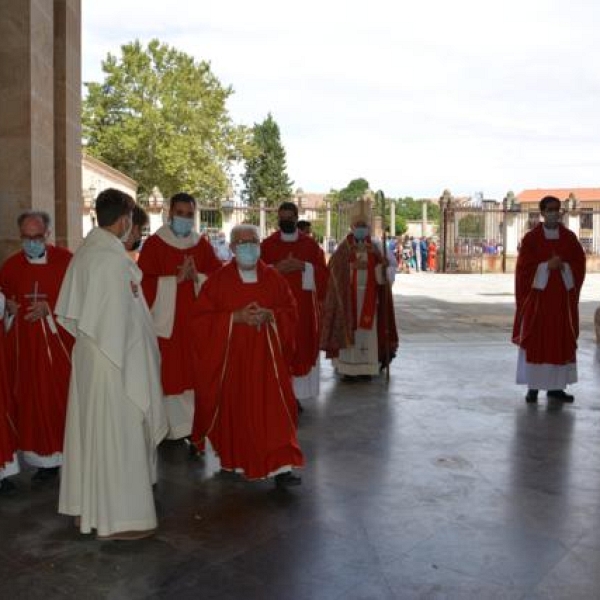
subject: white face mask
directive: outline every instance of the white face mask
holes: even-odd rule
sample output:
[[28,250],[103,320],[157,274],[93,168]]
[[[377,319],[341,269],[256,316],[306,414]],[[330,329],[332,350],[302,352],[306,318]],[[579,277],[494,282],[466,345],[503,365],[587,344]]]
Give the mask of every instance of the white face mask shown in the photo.
[[128,227],[126,231],[120,238],[120,240],[124,243],[128,241],[131,234],[133,223],[131,218],[128,219],[129,223]]

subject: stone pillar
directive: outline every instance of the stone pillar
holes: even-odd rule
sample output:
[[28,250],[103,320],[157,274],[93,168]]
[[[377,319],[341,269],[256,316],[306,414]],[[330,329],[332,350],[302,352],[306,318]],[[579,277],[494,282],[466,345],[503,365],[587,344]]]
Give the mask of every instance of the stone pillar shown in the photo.
[[580,216],[578,211],[576,212],[567,212],[563,218],[563,222],[578,238],[580,234]]
[[[0,4],[0,129],[0,262],[19,246],[16,216],[27,209],[48,211],[53,221],[52,240],[64,245],[76,246],[81,236],[82,195],[81,188],[80,111],[79,37],[80,0],[2,0]],[[58,207],[55,211],[55,198],[58,190]]]
[[54,107],[55,221],[56,244],[74,249],[82,238],[81,125],[81,0],[54,0]]
[[263,240],[266,236],[266,200],[262,197],[259,201],[259,231],[260,239]]
[[594,211],[592,219],[593,219],[592,223],[593,239],[593,254],[600,254],[600,213]]

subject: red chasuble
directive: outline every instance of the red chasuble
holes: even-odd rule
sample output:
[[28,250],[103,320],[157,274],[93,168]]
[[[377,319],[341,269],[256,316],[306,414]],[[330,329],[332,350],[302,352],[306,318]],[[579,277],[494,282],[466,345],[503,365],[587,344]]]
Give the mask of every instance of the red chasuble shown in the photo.
[[0,320],[0,470],[13,461],[15,453],[17,449],[17,443],[13,400],[8,378],[5,347],[6,341],[4,330],[4,322]]
[[[586,262],[584,252],[575,234],[563,226],[559,224],[559,239],[553,240],[545,238],[542,223],[538,225],[524,236],[519,253],[516,270],[516,311],[513,332],[513,342],[525,350],[527,362],[535,364],[547,364],[562,365],[574,362],[579,331],[578,301],[585,274]],[[538,265],[551,259],[556,254],[571,267],[575,286],[567,292],[560,270],[550,271],[548,283],[544,290],[539,290],[532,287]]]
[[[196,299],[193,281],[185,281],[178,284],[173,328],[171,338],[157,337],[161,354],[161,375],[163,390],[167,396],[180,394],[194,388],[193,375],[189,360],[191,349],[190,323],[192,308]],[[186,249],[179,249],[169,244],[157,235],[152,235],[144,243],[137,263],[143,274],[142,288],[149,307],[153,306],[156,296],[159,277],[176,276],[186,256],[193,256],[197,271],[206,276],[220,268],[222,264],[215,255],[211,244],[202,236],[196,245]]]
[[35,298],[46,301],[53,311],[64,275],[72,256],[67,249],[46,245],[47,264],[30,264],[22,251],[8,258],[0,270],[0,286],[7,299],[15,299],[20,306],[17,317],[7,337],[15,371],[11,377],[16,407],[16,425],[20,450],[33,452],[42,457],[62,452],[71,363],[70,358],[74,339],[55,321],[56,333],[45,318],[32,323],[24,320],[29,305]]
[[323,252],[316,242],[311,238],[298,231],[298,240],[294,242],[286,242],[282,240],[280,232],[276,232],[262,242],[261,249],[261,260],[270,265],[290,257],[312,264],[314,269],[315,290],[302,290],[302,271],[297,271],[282,275],[287,281],[297,303],[299,318],[295,336],[296,344],[296,349],[293,355],[286,349],[290,362],[293,376],[298,377],[307,375],[316,363],[319,351],[320,322],[319,307],[325,296],[328,275]]
[[356,302],[357,294],[355,261],[356,263],[356,243],[353,235],[349,234],[332,255],[328,266],[330,276],[324,308],[321,342],[321,349],[325,350],[327,358],[335,358],[339,356],[339,351],[354,346],[354,333],[357,328],[370,329],[373,325],[374,315],[377,310],[378,344],[379,361],[385,366],[387,359],[394,358],[398,345],[398,337],[393,304],[393,300],[389,286],[378,286],[375,277],[375,268],[383,259],[377,247],[371,243],[370,236],[364,241],[368,251],[367,265],[367,285],[361,314],[357,314]]
[[[197,377],[193,440],[199,443],[207,436],[220,458],[222,468],[229,470],[243,470],[245,477],[252,479],[263,478],[285,466],[303,466],[303,456],[296,437],[297,408],[293,392],[290,371],[283,349],[293,345],[296,331],[297,311],[293,296],[284,278],[259,260],[257,267],[258,283],[243,283],[234,260],[210,277],[203,287],[195,307],[192,338],[195,345],[194,357]],[[276,324],[262,325],[260,329],[232,321],[233,313],[252,302],[274,311]]]

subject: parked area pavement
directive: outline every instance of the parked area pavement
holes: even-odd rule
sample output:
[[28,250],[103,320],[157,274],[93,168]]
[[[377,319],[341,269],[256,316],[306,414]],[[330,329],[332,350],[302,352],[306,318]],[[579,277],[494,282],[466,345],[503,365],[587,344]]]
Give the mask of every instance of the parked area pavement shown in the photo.
[[382,376],[370,382],[348,383],[339,380],[326,360],[322,359],[322,392],[316,400],[305,402],[298,435],[307,459],[301,487],[277,492],[270,482],[247,483],[237,478],[213,473],[216,466],[202,459],[190,462],[184,444],[166,441],[160,448],[160,480],[155,491],[161,526],[155,538],[139,542],[98,542],[77,532],[68,518],[57,515],[57,485],[31,487],[29,471],[17,477],[18,494],[0,500],[0,598],[217,599],[355,600],[364,599],[588,599],[600,597],[600,362],[593,332],[593,312],[600,303],[600,275],[589,275],[582,296],[582,332],[579,356],[580,382],[571,388],[577,398],[572,406],[548,401],[542,393],[538,405],[525,405],[523,389],[515,385],[516,349],[509,343],[513,312],[513,278],[508,275],[443,275],[423,273],[398,276],[393,288],[402,345],[391,369],[389,385]]

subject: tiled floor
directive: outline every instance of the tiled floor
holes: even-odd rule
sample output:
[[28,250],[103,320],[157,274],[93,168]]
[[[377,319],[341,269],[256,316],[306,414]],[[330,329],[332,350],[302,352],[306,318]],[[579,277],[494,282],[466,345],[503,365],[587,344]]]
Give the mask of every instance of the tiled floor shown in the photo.
[[78,534],[69,520],[56,514],[57,486],[30,488],[28,472],[18,477],[19,494],[0,500],[0,599],[79,598],[269,599],[522,598],[600,598],[600,361],[591,330],[591,316],[600,297],[600,276],[591,277],[582,299],[583,329],[575,405],[564,406],[541,399],[538,406],[525,406],[522,391],[514,385],[515,349],[508,343],[512,313],[510,278],[477,276],[449,278],[423,274],[399,277],[395,288],[402,339],[401,351],[392,368],[390,385],[381,380],[352,384],[339,382],[324,360],[322,393],[317,400],[306,402],[299,435],[307,460],[302,487],[277,493],[269,482],[249,484],[234,478],[212,475],[212,465],[188,460],[184,446],[166,442],[161,448],[161,476],[156,495],[160,519],[160,534],[147,542],[100,542]]

